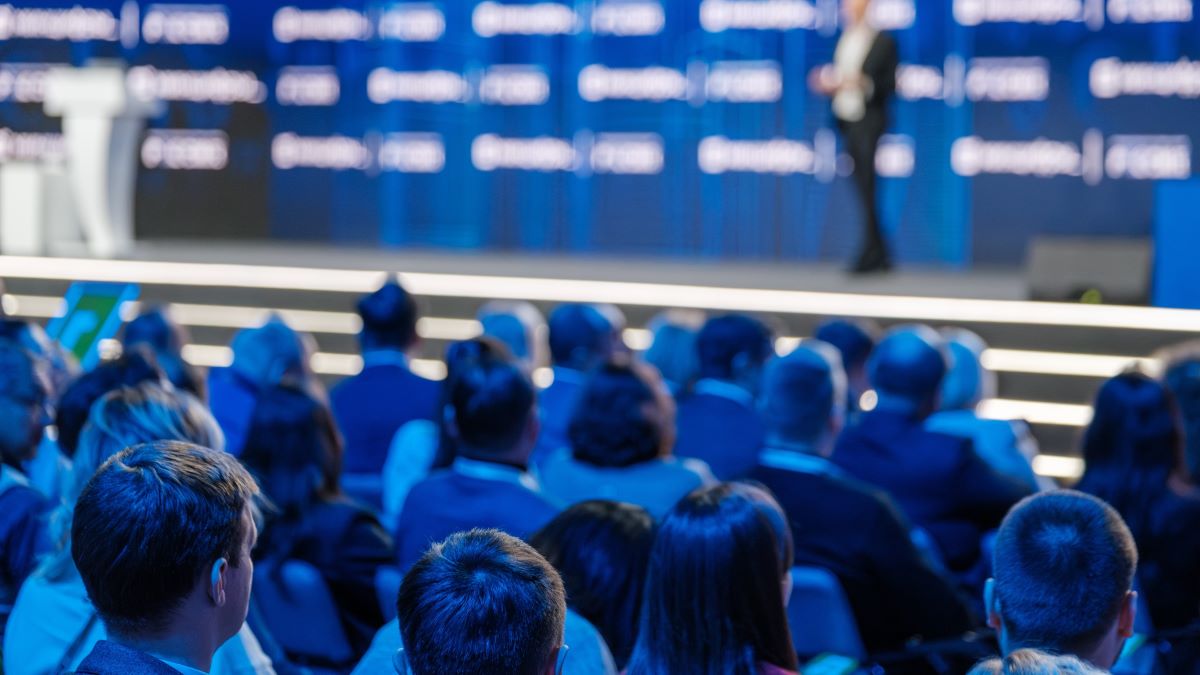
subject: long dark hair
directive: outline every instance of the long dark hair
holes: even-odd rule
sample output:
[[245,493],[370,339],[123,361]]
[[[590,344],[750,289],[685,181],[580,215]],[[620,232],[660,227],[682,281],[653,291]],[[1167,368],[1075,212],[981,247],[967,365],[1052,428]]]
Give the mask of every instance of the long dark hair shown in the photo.
[[531,537],[530,542],[558,571],[564,582],[569,606],[597,628],[611,651],[618,669],[622,669],[628,661],[636,639],[644,582],[654,536],[654,519],[644,508],[630,504],[603,500],[591,500],[572,505]]
[[1173,397],[1163,384],[1139,372],[1127,372],[1110,379],[1101,388],[1096,398],[1093,418],[1084,435],[1083,452],[1086,470],[1077,487],[1110,503],[1125,519],[1137,540],[1148,531],[1153,504],[1167,488],[1168,479],[1183,468],[1182,432]]
[[756,675],[762,662],[793,671],[798,666],[786,615],[782,583],[791,566],[791,541],[782,510],[765,489],[742,483],[725,483],[695,490],[679,502],[661,524],[652,551],[645,591],[639,636],[629,664],[628,675]]

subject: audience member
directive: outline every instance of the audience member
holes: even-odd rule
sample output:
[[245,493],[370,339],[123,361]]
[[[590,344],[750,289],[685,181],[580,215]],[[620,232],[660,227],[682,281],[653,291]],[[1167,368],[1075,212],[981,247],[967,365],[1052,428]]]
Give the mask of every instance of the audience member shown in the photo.
[[272,563],[278,569],[287,560],[298,560],[311,564],[323,577],[339,610],[341,623],[355,655],[362,655],[376,630],[385,622],[373,589],[378,568],[391,564],[394,556],[390,537],[369,510],[343,497],[340,486],[342,451],[341,440],[328,407],[296,387],[283,385],[263,390],[257,401],[241,459],[260,484],[263,492],[276,508],[268,512],[254,560]]
[[646,327],[652,336],[652,342],[642,356],[645,361],[659,370],[673,396],[681,396],[689,392],[699,376],[699,365],[696,344],[697,335],[705,320],[704,312],[692,310],[667,310],[656,315]]
[[537,481],[527,470],[539,429],[534,388],[528,376],[505,356],[481,348],[467,348],[474,354],[464,357],[459,375],[447,382],[446,424],[455,444],[455,457],[450,467],[433,473],[410,490],[399,518],[396,535],[398,561],[402,570],[413,564],[433,542],[440,541],[452,533],[476,527],[500,529],[520,538],[531,534],[555,516],[559,510],[542,495]]
[[948,367],[947,348],[937,332],[923,325],[894,328],[875,349],[868,363],[870,378],[879,400],[875,409],[864,414],[841,434],[831,459],[854,477],[885,490],[913,522],[932,536],[949,568],[957,572],[968,571],[980,558],[980,541],[984,532],[997,526],[1009,507],[1031,491],[1029,487],[995,472],[975,453],[970,440],[926,430],[923,422],[936,408],[939,390]]
[[94,368],[80,376],[68,386],[59,398],[55,414],[54,424],[57,430],[57,442],[60,449],[68,458],[73,456],[82,431],[89,418],[90,410],[94,403],[108,393],[122,387],[132,387],[147,382],[161,384],[167,381],[152,352],[143,347],[135,347],[124,351],[118,358],[102,362]]
[[860,402],[864,394],[871,389],[867,368],[867,362],[879,338],[880,328],[875,322],[862,319],[835,318],[827,320],[819,325],[814,335],[815,338],[834,346],[839,352],[847,380],[846,399],[846,410],[852,421],[860,411]]
[[[71,531],[73,511],[78,498],[93,475],[108,458],[135,444],[160,440],[183,440],[221,451],[223,442],[219,426],[199,401],[187,393],[167,391],[149,381],[134,388],[123,388],[106,395],[93,406],[74,457],[72,477],[51,520],[51,535],[55,548],[34,574],[27,579],[18,596],[4,644],[4,672],[8,675],[54,675],[74,669],[97,642],[106,638],[105,626],[99,621],[71,556]],[[224,643],[213,656],[213,675],[273,675],[274,669],[249,628],[243,625],[237,636]]]
[[837,576],[852,607],[865,648],[872,653],[899,650],[913,637],[936,639],[960,635],[972,627],[968,610],[949,583],[934,570],[912,542],[907,522],[887,496],[850,477],[828,460],[844,416],[845,380],[835,348],[825,343],[809,339],[788,356],[774,359],[765,372],[761,408],[768,435],[758,468],[750,475],[775,493],[791,524],[797,564],[826,569]]
[[785,515],[771,496],[762,489],[748,485],[727,483],[699,489],[683,499],[664,520],[654,542],[648,571],[639,634],[627,671],[628,675],[672,675],[680,673],[703,675],[774,675],[796,671],[797,663],[785,610],[791,582],[792,540]]
[[144,345],[153,353],[158,364],[170,382],[178,389],[191,393],[202,401],[207,401],[206,383],[201,374],[182,357],[183,347],[190,341],[186,330],[172,319],[168,307],[154,307],[145,310],[125,326],[122,343],[125,349],[138,345]]
[[619,330],[600,307],[584,304],[564,304],[556,308],[549,317],[549,341],[554,375],[552,383],[542,391],[539,398],[541,431],[534,454],[534,461],[539,464],[556,451],[569,446],[568,427],[579,395],[588,372],[611,359],[623,344]]
[[482,330],[482,336],[496,340],[506,346],[515,360],[526,372],[531,374],[538,368],[548,364],[548,327],[544,316],[532,303],[521,301],[506,301],[498,300],[486,303],[478,310],[477,317]]
[[1184,457],[1189,480],[1193,485],[1200,484],[1200,341],[1192,341],[1169,348],[1158,355],[1160,361],[1163,365],[1164,381],[1173,394],[1182,418],[1185,450]]
[[1099,670],[1074,656],[1047,653],[1032,649],[1020,649],[1005,657],[990,659],[975,666],[967,675],[1106,675],[1106,671]]
[[985,596],[989,624],[997,630],[1002,653],[1006,655],[1030,648],[1079,657],[1102,669],[1111,668],[1120,654],[1126,638],[1133,634],[1136,594],[1131,590],[1139,557],[1129,530],[1115,510],[1096,498],[1075,491],[1059,490],[1038,494],[1019,503],[1004,520],[995,542],[992,579],[988,580]]
[[732,314],[708,319],[697,338],[697,351],[700,367],[700,377],[691,394],[680,401],[678,420],[678,439],[675,450],[677,455],[703,460],[720,480],[742,478],[753,469],[763,442],[763,431],[755,403],[764,364],[774,353],[771,332],[763,322],[749,316]]
[[1052,488],[1053,484],[1049,479],[1039,478],[1033,471],[1032,460],[1038,453],[1038,445],[1025,421],[985,419],[977,411],[981,402],[994,396],[996,385],[995,375],[984,367],[981,358],[987,346],[977,334],[964,329],[947,329],[942,332],[947,345],[950,365],[941,387],[939,401],[940,409],[926,420],[926,429],[971,440],[976,453],[995,471],[1020,481],[1033,491]]
[[608,499],[636,504],[647,509],[656,517],[662,516],[681,498],[697,487],[716,482],[707,466],[695,459],[681,460],[671,455],[675,439],[675,403],[656,371],[647,365],[613,362],[595,369],[583,387],[569,428],[570,450],[560,450],[543,462],[540,473],[547,497],[564,505],[590,499]]
[[79,675],[172,675],[210,672],[214,652],[239,631],[247,615],[253,572],[251,554],[257,535],[254,516],[257,487],[247,472],[228,454],[177,441],[158,441],[126,449],[103,464],[81,493],[75,506],[71,541],[72,557],[109,638],[98,642],[75,671]]
[[576,612],[598,629],[611,652],[617,668],[625,669],[636,639],[645,577],[654,536],[654,519],[645,509],[631,504],[610,501],[594,500],[579,503],[566,510],[531,537],[530,544],[542,554],[561,575],[566,591],[569,610]]
[[1200,536],[1200,494],[1183,478],[1186,474],[1182,445],[1182,434],[1171,395],[1164,385],[1140,373],[1128,372],[1106,381],[1096,397],[1092,420],[1083,437],[1083,456],[1087,468],[1076,488],[1105,500],[1121,514],[1135,538],[1141,563],[1139,582],[1147,601],[1151,620],[1159,630],[1183,627],[1200,618]]
[[441,673],[471,674],[546,675],[561,672],[561,661],[567,650],[563,642],[566,605],[562,581],[552,566],[526,543],[495,530],[473,530],[452,535],[426,552],[403,579],[397,603],[404,650],[401,655],[412,675],[437,675]]
[[[21,466],[33,457],[41,441],[43,430],[49,421],[46,399],[47,383],[38,363],[28,351],[12,341],[0,339],[0,607],[11,607],[20,586],[36,565],[38,554],[43,547],[44,514],[48,506],[44,496],[30,486]],[[7,619],[7,611],[0,611],[0,633]]]
[[335,416],[346,437],[345,469],[348,473],[380,475],[394,434],[406,423],[414,419],[435,420],[438,384],[412,372],[409,366],[409,357],[419,344],[417,325],[419,314],[416,300],[395,280],[391,280],[358,302],[357,310],[363,324],[359,337],[363,361],[362,372],[340,382],[329,394]]

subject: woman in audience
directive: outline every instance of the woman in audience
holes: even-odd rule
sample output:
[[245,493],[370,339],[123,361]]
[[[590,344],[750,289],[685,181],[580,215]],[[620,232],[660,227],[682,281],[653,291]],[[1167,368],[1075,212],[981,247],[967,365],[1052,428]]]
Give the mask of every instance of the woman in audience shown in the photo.
[[628,662],[636,636],[646,570],[654,537],[654,521],[645,509],[631,504],[599,500],[581,502],[566,510],[530,538],[530,542],[558,571],[564,583],[569,608],[583,617],[599,630],[612,653],[617,669],[623,669]]
[[1083,457],[1087,468],[1077,488],[1105,500],[1118,510],[1130,528],[1139,549],[1138,579],[1148,602],[1152,624],[1159,630],[1183,627],[1200,617],[1200,536],[1200,498],[1185,478],[1182,435],[1172,396],[1164,385],[1139,372],[1128,372],[1107,380],[1096,397],[1092,421],[1083,437]]
[[391,539],[370,511],[344,498],[340,488],[342,444],[329,409],[304,391],[284,385],[262,391],[253,413],[241,459],[275,507],[263,526],[254,558],[280,566],[287,559],[308,562],[321,573],[339,609],[342,626],[355,653],[361,655],[384,620],[375,595],[374,581],[378,568],[393,562]]
[[138,345],[144,345],[153,352],[159,365],[171,383],[177,388],[191,393],[202,401],[206,401],[207,393],[204,378],[182,357],[182,350],[189,340],[186,330],[180,325],[173,321],[166,307],[153,307],[144,311],[125,326],[122,343],[125,349]]
[[[98,641],[106,637],[105,627],[97,618],[72,559],[70,531],[75,502],[90,478],[105,460],[128,446],[158,440],[181,440],[221,450],[224,441],[214,419],[194,397],[181,392],[169,392],[154,384],[144,383],[134,388],[125,388],[109,393],[96,403],[76,447],[72,478],[51,521],[51,533],[55,547],[38,571],[28,579],[21,589],[5,635],[3,671],[8,675],[54,675],[74,669]],[[271,663],[248,628],[244,625],[240,633],[216,652],[212,673],[216,675],[275,675]]]
[[609,499],[637,504],[658,517],[667,512],[681,497],[699,486],[713,483],[715,479],[704,463],[694,459],[682,460],[671,455],[675,440],[675,404],[657,372],[647,365],[618,361],[601,366],[591,374],[582,391],[569,427],[570,451],[561,450],[545,461],[541,472],[544,491],[551,499],[567,504],[587,499]]
[[792,540],[785,514],[766,490],[748,484],[726,483],[695,490],[677,504],[661,525],[652,549],[638,636],[627,675],[780,675],[797,671],[797,658],[793,648],[785,608],[791,582]]
[[1185,441],[1185,461],[1188,472],[1189,481],[1194,484],[1200,483],[1200,341],[1191,341],[1171,348],[1158,355],[1164,366],[1164,381],[1174,395],[1182,417]]

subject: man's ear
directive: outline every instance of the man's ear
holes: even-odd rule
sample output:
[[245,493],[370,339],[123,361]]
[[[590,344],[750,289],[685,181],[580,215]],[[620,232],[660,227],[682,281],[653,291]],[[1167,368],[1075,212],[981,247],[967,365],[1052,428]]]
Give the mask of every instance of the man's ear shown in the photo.
[[1118,635],[1122,638],[1129,638],[1135,633],[1134,629],[1137,611],[1137,599],[1138,595],[1136,591],[1129,591],[1125,596],[1118,619]]
[[208,591],[210,599],[216,607],[223,607],[226,601],[226,581],[229,565],[225,558],[219,558],[212,565]]
[[998,631],[1002,628],[1002,619],[1000,610],[999,601],[995,593],[995,578],[990,578],[985,582],[984,593],[984,603],[986,614],[986,622],[988,626]]

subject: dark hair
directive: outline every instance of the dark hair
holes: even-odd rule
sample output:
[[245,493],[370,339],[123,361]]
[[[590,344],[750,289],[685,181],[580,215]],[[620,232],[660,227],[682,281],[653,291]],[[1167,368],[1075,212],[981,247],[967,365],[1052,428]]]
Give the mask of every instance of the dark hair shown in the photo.
[[791,541],[784,513],[764,489],[745,484],[725,483],[695,490],[679,502],[661,524],[653,546],[647,578],[639,635],[628,669],[629,675],[670,675],[681,673],[704,675],[755,675],[761,662],[795,671],[797,660],[791,640],[781,584],[791,565]]
[[599,309],[592,305],[571,303],[560,305],[552,311],[548,319],[549,339],[552,360],[557,365],[583,369],[590,365],[589,361],[606,355],[606,341],[609,340],[614,327]]
[[636,639],[645,577],[654,536],[654,519],[644,508],[630,504],[603,500],[591,500],[575,504],[557,516],[530,538],[530,543],[557,569],[563,580],[569,606],[598,629],[611,651],[618,670],[623,669],[628,661]]
[[1082,452],[1086,470],[1076,488],[1106,501],[1121,513],[1137,540],[1149,533],[1155,502],[1167,488],[1169,475],[1183,467],[1181,430],[1171,394],[1163,384],[1141,373],[1127,372],[1109,379],[1098,392],[1093,408],[1093,418],[1084,434]]
[[764,323],[748,315],[730,314],[709,319],[700,330],[696,343],[701,378],[729,379],[734,375],[734,362],[739,355],[747,354],[752,361],[763,362],[773,354],[771,330]]
[[11,426],[12,438],[8,439],[8,434],[0,436],[7,439],[0,446],[0,463],[19,468],[23,462],[31,457],[41,439],[41,424],[29,423],[28,408],[40,404],[44,410],[47,393],[37,358],[28,350],[16,342],[8,339],[0,338],[0,396],[13,401],[21,407],[20,419],[2,419],[0,423]]
[[316,500],[333,498],[339,495],[343,450],[341,438],[329,408],[300,388],[289,385],[279,385],[264,390],[257,398],[241,456],[242,461],[259,482],[265,494],[280,511],[285,519],[297,518]]
[[933,401],[949,368],[949,352],[942,337],[930,327],[921,325],[908,325],[892,329],[873,351],[868,361],[869,379],[881,397],[889,397],[914,404],[925,404]]
[[1164,379],[1174,397],[1181,415],[1184,428],[1185,449],[1184,454],[1187,470],[1192,482],[1200,482],[1200,345],[1191,343],[1181,347],[1182,353],[1168,356]]
[[393,348],[398,349],[408,349],[417,338],[417,326],[419,311],[415,298],[410,294],[394,279],[390,279],[376,291],[362,297],[358,302],[356,309],[362,321],[361,341],[363,349]]
[[876,344],[880,331],[878,326],[873,322],[857,319],[835,318],[827,320],[819,325],[813,337],[835,347],[840,354],[844,367],[848,370],[864,365]]
[[662,449],[663,431],[656,422],[647,416],[645,407],[658,405],[652,383],[648,382],[644,374],[628,362],[609,362],[592,372],[579,395],[568,428],[568,435],[575,459],[597,466],[606,467],[624,467],[652,460],[658,457]]
[[453,411],[457,442],[476,449],[507,451],[518,441],[525,429],[535,405],[535,390],[529,378],[511,359],[506,351],[500,352],[489,347],[478,349],[479,354],[465,356],[453,379],[446,382],[448,404]]
[[808,340],[787,356],[772,359],[765,372],[761,404],[762,418],[770,431],[789,440],[808,442],[816,441],[829,427],[830,422],[845,398],[846,379],[837,350],[829,344],[816,340]]
[[491,337],[483,336],[467,340],[451,343],[447,346],[444,358],[446,369],[446,376],[441,383],[439,404],[436,419],[439,431],[438,447],[431,469],[450,467],[457,454],[457,442],[447,425],[445,412],[451,405],[450,394],[462,373],[482,359],[495,359],[513,361],[511,353],[505,344]]
[[1076,491],[1056,490],[1026,498],[1012,509],[1000,527],[995,543],[993,567],[996,600],[1013,648],[1028,647],[1078,653],[1088,651],[1113,624],[1132,585],[1138,554],[1129,530],[1115,510],[1097,498]]
[[152,635],[162,630],[199,581],[207,576],[212,563],[222,557],[235,567],[240,560],[240,548],[246,535],[243,515],[249,507],[252,511],[258,490],[253,479],[231,455],[180,441],[158,441],[130,447],[106,461],[84,488],[73,511],[72,555],[91,601],[111,634],[126,636]]
[[182,349],[188,338],[183,328],[173,321],[164,307],[152,307],[144,311],[126,325],[123,334],[122,345],[126,348],[136,345],[145,345],[155,354],[156,360],[170,382],[176,387],[205,400],[206,390],[204,379],[182,358]]
[[135,346],[125,350],[120,357],[100,364],[71,383],[60,397],[56,411],[55,424],[58,433],[57,442],[63,452],[69,456],[73,454],[92,405],[106,394],[122,387],[132,387],[145,382],[160,383],[165,382],[166,378],[153,353],[145,346]]
[[435,545],[405,574],[396,603],[406,657],[414,675],[449,673],[460,675],[504,673],[512,675],[541,675],[550,658],[562,644],[565,616],[565,599],[562,581],[553,567],[529,545],[498,530],[475,530],[457,533]]

